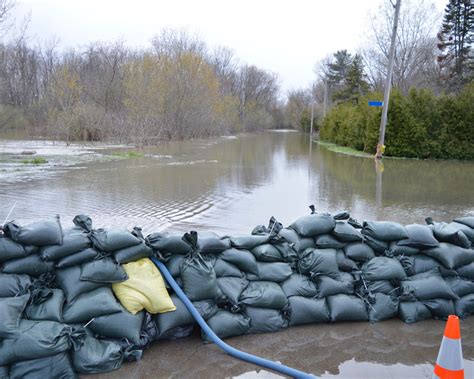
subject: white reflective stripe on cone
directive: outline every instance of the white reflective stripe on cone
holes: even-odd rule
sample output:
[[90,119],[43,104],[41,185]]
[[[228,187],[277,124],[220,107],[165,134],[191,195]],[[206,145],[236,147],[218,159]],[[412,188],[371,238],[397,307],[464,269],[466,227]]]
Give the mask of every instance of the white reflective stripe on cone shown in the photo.
[[437,364],[445,369],[456,371],[464,369],[463,362],[461,340],[459,339],[452,339],[444,336],[441,345],[437,359]]

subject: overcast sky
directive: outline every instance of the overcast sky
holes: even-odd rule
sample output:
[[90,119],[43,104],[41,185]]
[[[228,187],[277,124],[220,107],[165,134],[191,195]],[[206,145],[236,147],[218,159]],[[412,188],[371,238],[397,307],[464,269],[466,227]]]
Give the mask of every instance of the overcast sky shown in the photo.
[[[29,34],[37,41],[46,41],[54,36],[59,38],[62,46],[72,47],[83,46],[92,41],[115,41],[122,38],[130,46],[148,47],[152,37],[165,27],[185,28],[191,33],[196,33],[212,47],[222,44],[232,49],[241,62],[252,64],[278,74],[283,91],[308,86],[314,79],[313,67],[318,60],[339,49],[346,49],[353,52],[363,43],[369,21],[368,14],[376,9],[384,0],[220,0],[79,0],[17,0],[16,19],[31,11]],[[441,11],[448,0],[434,0],[436,7]]]

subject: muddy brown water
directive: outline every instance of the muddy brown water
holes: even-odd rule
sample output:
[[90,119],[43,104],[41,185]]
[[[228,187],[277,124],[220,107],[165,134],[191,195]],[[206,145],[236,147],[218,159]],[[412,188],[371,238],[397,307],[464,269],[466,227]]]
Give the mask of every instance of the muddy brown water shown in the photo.
[[[92,217],[96,227],[141,225],[146,233],[164,229],[181,231],[198,230],[213,230],[221,234],[249,233],[256,224],[266,224],[270,216],[274,216],[286,225],[306,213],[308,204],[315,204],[318,210],[333,212],[349,210],[356,219],[394,220],[406,224],[415,222],[422,223],[425,217],[446,221],[460,215],[474,214],[474,163],[451,161],[384,160],[383,172],[377,171],[373,160],[336,154],[316,144],[310,144],[307,136],[294,132],[268,132],[260,134],[207,140],[175,142],[144,151],[145,157],[113,161],[85,161],[75,166],[47,168],[43,177],[37,173],[26,180],[24,174],[17,180],[3,180],[0,172],[0,223],[16,200],[12,217],[24,223],[60,214],[64,224],[69,225],[75,214],[86,213]],[[227,340],[232,346],[324,377],[365,378],[430,378],[444,328],[444,322],[433,320],[407,325],[397,319],[379,323],[348,323],[294,327],[279,333],[243,336]],[[142,361],[125,365],[121,370],[93,377],[99,378],[156,378],[163,377],[186,378],[219,378],[236,376],[259,369],[229,357],[213,345],[204,345],[197,334],[181,340],[157,342],[146,351]],[[474,378],[474,316],[461,323],[466,373],[466,378]]]

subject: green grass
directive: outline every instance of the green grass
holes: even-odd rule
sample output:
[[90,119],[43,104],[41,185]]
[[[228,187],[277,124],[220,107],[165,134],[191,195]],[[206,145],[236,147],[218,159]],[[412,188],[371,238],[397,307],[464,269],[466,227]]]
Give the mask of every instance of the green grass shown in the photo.
[[333,143],[321,141],[317,141],[318,144],[326,148],[331,151],[338,153],[354,156],[369,158],[373,158],[375,156],[374,155],[348,147],[338,145]]
[[132,151],[128,151],[126,152],[113,152],[111,155],[116,157],[128,159],[133,158],[140,158],[144,156],[144,154],[140,152]]
[[49,162],[43,157],[36,157],[32,159],[25,159],[20,161],[21,163],[26,164],[36,164],[34,165],[45,164]]

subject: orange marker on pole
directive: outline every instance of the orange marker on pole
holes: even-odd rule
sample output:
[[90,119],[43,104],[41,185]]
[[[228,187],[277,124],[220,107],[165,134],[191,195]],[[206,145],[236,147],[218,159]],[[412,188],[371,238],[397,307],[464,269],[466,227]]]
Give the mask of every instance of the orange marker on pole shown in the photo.
[[464,379],[464,369],[462,352],[459,317],[451,314],[448,318],[445,329],[439,352],[434,370],[433,378],[438,379]]

